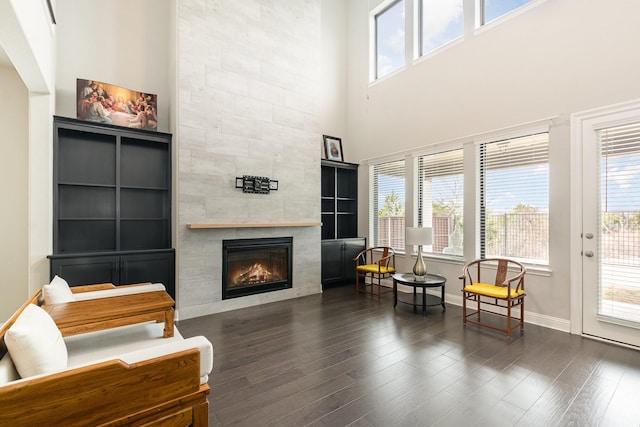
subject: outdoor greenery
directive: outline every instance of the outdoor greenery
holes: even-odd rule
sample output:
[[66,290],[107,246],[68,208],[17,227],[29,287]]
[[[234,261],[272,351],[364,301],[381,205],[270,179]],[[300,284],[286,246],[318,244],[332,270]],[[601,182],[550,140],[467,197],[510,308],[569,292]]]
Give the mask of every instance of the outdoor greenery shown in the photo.
[[391,194],[386,196],[384,205],[380,208],[378,213],[378,217],[393,217],[404,216],[405,209],[404,204],[400,199],[398,195],[392,190]]

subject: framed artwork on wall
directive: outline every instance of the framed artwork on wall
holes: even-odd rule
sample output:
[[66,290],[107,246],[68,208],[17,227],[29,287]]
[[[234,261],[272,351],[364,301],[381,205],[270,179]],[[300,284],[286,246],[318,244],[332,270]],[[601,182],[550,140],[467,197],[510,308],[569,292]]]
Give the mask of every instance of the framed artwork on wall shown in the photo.
[[333,136],[323,135],[325,158],[329,160],[344,162],[342,147],[341,139]]
[[143,129],[156,131],[158,126],[157,119],[157,95],[134,91],[110,84],[93,80],[77,79],[77,119],[112,124],[125,127]]

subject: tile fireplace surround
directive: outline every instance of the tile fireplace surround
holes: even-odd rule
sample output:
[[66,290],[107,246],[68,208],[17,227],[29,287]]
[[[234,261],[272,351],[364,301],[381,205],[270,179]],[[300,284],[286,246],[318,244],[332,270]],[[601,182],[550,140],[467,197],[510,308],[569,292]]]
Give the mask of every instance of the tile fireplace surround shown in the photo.
[[[177,297],[177,319],[185,319],[242,308],[256,306],[273,302],[322,292],[320,262],[320,223],[310,222],[291,223],[187,224],[180,236],[180,240]],[[222,276],[223,240],[274,238],[293,237],[292,276],[293,282],[291,288],[228,299],[222,299]]]
[[[178,2],[176,58],[177,81],[176,128],[176,206],[177,314],[182,319],[262,304],[321,292],[320,243],[320,225],[298,225],[319,221],[321,209],[320,178],[324,85],[321,73],[322,25],[322,1],[281,0],[276,2],[213,1],[203,2]],[[293,236],[293,288],[222,301],[222,240]],[[235,177],[246,175],[269,177],[279,181],[279,189],[268,194],[246,194],[235,187]],[[230,228],[195,228],[213,222]]]

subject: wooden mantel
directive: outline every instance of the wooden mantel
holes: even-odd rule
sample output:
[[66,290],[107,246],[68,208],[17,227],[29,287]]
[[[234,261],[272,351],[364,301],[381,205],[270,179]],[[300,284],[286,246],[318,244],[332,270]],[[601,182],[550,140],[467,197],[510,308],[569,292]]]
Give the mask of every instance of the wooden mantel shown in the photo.
[[298,223],[229,223],[223,224],[217,223],[187,223],[187,229],[219,229],[242,228],[264,228],[287,227],[318,227],[323,224],[320,222],[302,222]]

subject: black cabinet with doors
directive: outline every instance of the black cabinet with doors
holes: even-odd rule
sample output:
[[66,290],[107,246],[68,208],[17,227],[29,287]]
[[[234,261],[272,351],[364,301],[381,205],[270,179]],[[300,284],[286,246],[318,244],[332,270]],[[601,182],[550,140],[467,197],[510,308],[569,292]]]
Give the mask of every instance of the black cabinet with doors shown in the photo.
[[95,123],[54,116],[53,179],[53,254],[49,256],[51,263],[51,276],[58,274],[72,285],[107,282],[122,284],[150,281],[164,283],[171,295],[175,298],[175,258],[171,243],[171,194],[172,138],[170,134]]
[[168,250],[157,250],[125,252],[121,252],[117,255],[113,253],[100,253],[80,255],[65,255],[51,256],[51,276],[57,275],[63,278],[72,286],[94,283],[112,283],[116,285],[146,282],[163,283],[170,295],[175,296],[175,256],[173,248]]
[[322,281],[323,287],[336,284],[355,282],[355,263],[353,259],[360,251],[366,247],[366,239],[357,237],[358,165],[356,164],[321,160],[321,194],[322,242],[321,256],[322,260]]
[[353,260],[359,252],[366,248],[366,238],[353,238],[350,239],[323,240],[321,246],[322,268],[322,283],[324,288],[336,284],[351,283],[355,284],[355,267],[356,263]]

